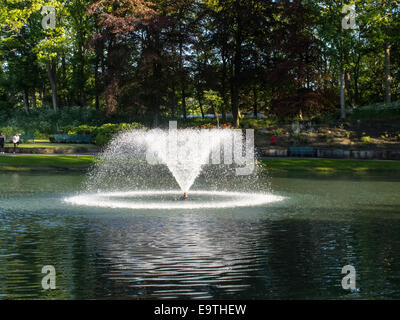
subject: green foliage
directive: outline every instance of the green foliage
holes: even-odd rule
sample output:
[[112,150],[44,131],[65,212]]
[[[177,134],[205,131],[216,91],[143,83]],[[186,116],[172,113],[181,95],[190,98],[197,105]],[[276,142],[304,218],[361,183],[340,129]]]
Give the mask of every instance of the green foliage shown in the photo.
[[33,111],[28,115],[21,111],[16,111],[11,118],[7,118],[7,114],[2,120],[0,117],[0,123],[6,124],[2,127],[0,127],[0,131],[9,136],[19,133],[21,134],[28,133],[33,133],[36,139],[47,139],[51,135],[56,133],[69,134],[84,134],[91,135],[97,145],[106,145],[114,135],[120,131],[141,128],[145,128],[142,124],[138,122],[113,124],[109,123],[103,124],[104,115],[103,113],[90,108],[73,107],[60,110],[58,113],[50,109],[46,109]]
[[95,130],[96,134],[96,136],[94,140],[95,144],[99,146],[103,146],[107,144],[114,136],[116,134],[121,131],[129,130],[134,129],[143,129],[145,128],[142,124],[138,123],[122,123],[120,124],[105,124]]
[[[266,114],[276,113],[281,120],[297,117],[328,119],[327,113],[336,121],[339,102],[339,88],[337,79],[342,72],[346,74],[346,99],[355,106],[383,100],[385,79],[385,45],[389,43],[392,51],[391,57],[392,97],[397,100],[400,96],[400,21],[397,1],[355,0],[313,0],[293,1],[208,0],[176,2],[138,0],[74,1],[46,0],[7,0],[0,3],[0,124],[15,130],[44,135],[60,132],[68,133],[73,126],[99,127],[105,122],[130,122],[147,117],[153,125],[159,125],[167,118],[182,114],[184,106],[187,113],[212,110],[215,114],[221,114],[224,106],[226,113],[237,114],[256,110]],[[377,118],[400,118],[399,109],[374,107],[349,110],[352,119]],[[355,5],[357,12],[357,28],[353,30],[341,30],[342,9],[344,4]],[[56,8],[56,28],[43,30],[41,9],[45,4]],[[274,124],[256,120],[241,119],[243,128],[268,128]],[[183,121],[181,127],[214,124],[216,119]],[[60,108],[59,113],[46,109],[52,102],[54,97],[54,109]],[[78,132],[92,132],[93,128],[81,127]],[[107,109],[107,120],[104,113],[90,108]],[[102,140],[107,141],[105,132]],[[144,32],[146,37],[138,36]]]
[[326,143],[329,145],[333,143],[334,139],[332,134],[327,134],[326,137]]
[[203,95],[205,100],[205,103],[211,107],[216,109],[218,111],[220,110],[220,106],[223,104],[223,100],[217,92],[213,90],[207,90],[209,91],[204,91]]
[[370,136],[362,136],[361,139],[362,142],[367,143],[371,143],[371,139]]
[[271,132],[272,135],[277,137],[281,135],[282,135],[283,131],[284,132],[283,128],[276,128],[276,129],[274,128]]
[[67,133],[76,135],[77,134],[81,134],[92,135],[97,133],[97,129],[99,129],[95,126],[82,125],[75,127],[70,127]]
[[6,127],[12,127],[22,132],[48,135],[56,133],[67,133],[71,127],[79,126],[84,124],[87,125],[97,126],[102,124],[104,120],[104,113],[91,108],[70,107],[60,110],[58,113],[51,109],[42,109],[32,110],[29,115],[21,110],[14,110],[9,117],[9,113],[3,114],[0,113],[0,122]]
[[383,103],[377,103],[364,106],[353,109],[348,111],[349,119],[356,120],[371,119],[400,119],[400,100],[392,102],[389,106]]
[[241,128],[245,129],[250,128],[256,129],[271,128],[276,126],[277,122],[277,118],[273,117],[269,117],[271,118],[256,119],[252,118],[245,118],[241,120]]
[[185,120],[183,119],[178,119],[178,128],[199,128],[205,125],[215,125],[215,119],[211,118],[204,118],[206,119],[198,118],[190,118]]
[[8,138],[12,136],[17,133],[22,134],[23,134],[26,132],[20,128],[11,126],[7,126],[5,127],[0,127],[0,133],[2,133]]
[[101,146],[105,145],[112,139],[114,135],[121,131],[135,129],[145,129],[145,126],[140,123],[135,122],[131,123],[121,123],[117,124],[107,123],[100,126],[94,126],[84,125],[63,127],[63,133],[72,134],[80,134],[91,135],[93,140],[97,146]]

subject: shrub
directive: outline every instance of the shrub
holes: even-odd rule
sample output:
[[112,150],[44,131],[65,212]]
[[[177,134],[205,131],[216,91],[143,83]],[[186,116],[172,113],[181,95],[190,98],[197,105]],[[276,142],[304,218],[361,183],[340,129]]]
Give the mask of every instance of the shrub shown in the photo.
[[75,134],[90,135],[95,136],[97,133],[98,128],[96,126],[80,125],[80,126],[68,128],[67,133],[70,134]]
[[145,128],[142,124],[134,122],[134,123],[127,124],[129,123],[113,124],[105,124],[100,127],[99,126],[96,130],[96,136],[94,140],[95,144],[99,146],[103,146],[107,144],[113,137],[115,134],[121,131],[127,130],[138,129],[143,129]]
[[49,137],[50,135],[46,133],[43,133],[37,130],[33,132],[35,140],[41,139],[45,140],[50,138]]
[[361,136],[361,141],[365,143],[370,143],[371,141],[371,140],[370,136],[363,136],[362,138]]
[[0,133],[2,133],[6,135],[8,137],[12,136],[16,133],[23,134],[25,133],[25,131],[18,127],[8,126],[6,127],[1,127],[0,129]]
[[133,123],[126,123],[114,124],[108,123],[98,127],[96,126],[83,125],[75,126],[67,126],[60,129],[61,133],[70,134],[91,135],[93,142],[97,145],[102,146],[107,144],[112,138],[115,134],[121,131],[125,130],[138,129],[142,129],[146,127],[139,123],[135,122]]
[[104,123],[104,112],[92,108],[74,107],[70,107],[66,108],[62,108],[56,113],[53,109],[41,108],[34,110],[30,110],[30,114],[28,115],[22,110],[14,110],[11,112],[0,111],[0,123],[6,127],[15,127],[19,131],[27,133],[40,133],[47,136],[58,132],[63,133],[68,133],[69,128],[84,125],[98,126]]
[[333,143],[334,139],[332,135],[331,134],[327,134],[326,137],[326,143],[329,145]]
[[241,119],[240,124],[240,126],[244,129],[252,128],[253,129],[260,129],[272,127],[276,125],[277,123],[277,119],[272,116],[268,118],[257,119],[251,118],[247,118]]
[[212,129],[217,127],[213,124],[211,123],[207,123],[209,124],[205,124],[201,125],[201,128],[204,129]]
[[400,119],[400,100],[397,100],[388,105],[384,103],[375,103],[368,105],[359,107],[355,109],[351,109],[347,111],[348,113],[348,118],[353,120],[364,119]]
[[272,128],[271,133],[273,136],[278,136],[282,135],[283,131],[283,128]]
[[194,128],[203,127],[204,125],[208,126],[212,125],[216,126],[216,122],[214,118],[204,118],[206,119],[198,118],[190,118],[188,119],[178,119],[178,127],[181,128]]

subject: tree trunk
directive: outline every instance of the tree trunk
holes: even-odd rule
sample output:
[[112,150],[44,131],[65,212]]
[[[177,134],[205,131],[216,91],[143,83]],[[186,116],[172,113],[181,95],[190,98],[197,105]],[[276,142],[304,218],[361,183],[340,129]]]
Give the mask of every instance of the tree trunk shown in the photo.
[[45,100],[46,92],[46,88],[44,84],[43,85],[40,91],[40,98],[42,102],[42,106],[45,106]]
[[58,112],[57,92],[56,73],[56,66],[54,62],[47,61],[46,66],[47,71],[52,93],[52,100],[53,108],[55,112]]
[[174,117],[176,116],[176,109],[177,103],[176,94],[175,83],[173,80],[171,86],[170,100],[171,115]]
[[65,54],[62,54],[61,59],[61,77],[59,77],[59,80],[57,85],[61,92],[58,96],[58,105],[62,107],[66,105],[71,105],[74,103],[73,99],[71,95],[67,93],[62,93],[67,90],[62,90],[68,87],[67,80],[67,74],[66,59]]
[[180,71],[181,91],[181,99],[183,115],[185,120],[187,119],[186,101],[185,78],[183,63],[183,47],[182,30],[179,42],[179,48],[180,66]]
[[257,119],[258,117],[258,113],[257,96],[257,89],[255,85],[253,88],[253,94],[254,98],[253,107],[254,118]]
[[223,50],[223,56],[222,61],[223,59],[222,74],[222,80],[221,78],[222,86],[222,93],[223,103],[221,109],[222,117],[222,121],[225,125],[226,123],[226,109],[228,105],[227,91],[226,87],[227,71],[225,53],[224,55],[225,50]]
[[237,80],[233,79],[232,88],[232,113],[234,126],[237,128],[239,128],[240,124],[239,113],[239,105],[238,107],[239,101],[239,96],[238,89]]
[[100,109],[99,98],[99,74],[98,70],[99,66],[99,56],[97,51],[96,49],[95,56],[94,75],[95,96],[95,106],[96,110],[98,110]]
[[242,53],[242,33],[241,14],[240,1],[236,0],[235,4],[237,23],[237,28],[235,34],[235,47],[234,62],[232,79],[231,86],[232,96],[231,100],[232,106],[232,113],[234,125],[238,129],[240,125],[239,97],[240,93],[241,75]]
[[79,76],[78,74],[79,80],[78,97],[79,105],[83,108],[86,104],[85,85],[85,73],[84,71],[85,67],[84,46],[84,44],[82,38],[79,42],[78,47],[78,52],[79,66],[78,71],[79,69]]
[[182,105],[182,109],[184,118],[186,121],[187,117],[187,113],[186,100],[186,96],[185,87],[183,83],[183,80],[182,82],[181,95],[182,99],[181,101]]
[[104,60],[104,86],[104,90],[106,109],[106,117],[111,118],[113,114],[115,114],[118,108],[118,98],[120,91],[120,85],[118,75],[119,70],[118,55],[118,49],[115,45],[115,40],[113,39],[108,42],[106,52],[107,50],[107,55]]
[[153,89],[154,98],[152,104],[154,117],[153,124],[154,127],[158,127],[160,123],[161,113],[162,91],[161,86],[157,85],[157,81],[162,81],[161,49],[162,50],[160,42],[160,33],[156,31],[154,35],[154,46],[156,57],[153,63],[153,82],[155,86]]
[[345,106],[345,74],[343,70],[344,69],[342,69],[340,77],[340,102],[341,114],[341,118],[343,121],[346,117]]
[[168,93],[168,102],[170,109],[170,113],[172,117],[175,117],[176,115],[176,99],[174,89],[172,89],[171,92]]
[[204,111],[202,103],[203,102],[199,102],[200,112],[201,110],[202,119],[205,119]]
[[203,104],[202,94],[200,91],[198,94],[198,98],[200,110],[201,111],[202,119],[204,119],[205,118]]
[[355,73],[354,71],[354,77],[353,75],[354,81],[354,106],[355,108],[358,104],[360,100],[359,87],[358,81],[359,79],[359,70],[358,65]]
[[218,129],[220,125],[219,120],[219,115],[214,105],[212,105],[212,111],[214,114],[214,116],[216,120],[217,127]]
[[341,29],[340,40],[340,49],[339,47],[340,55],[340,62],[341,66],[340,75],[340,81],[339,79],[340,85],[340,100],[341,118],[343,121],[346,117],[345,106],[345,79],[344,60],[344,55],[343,32],[343,28]]
[[33,88],[32,99],[32,103],[34,111],[35,110],[37,109],[37,103],[36,94],[36,90],[37,89]]
[[391,72],[391,63],[390,59],[391,51],[391,45],[388,39],[385,43],[385,104],[390,104],[391,102],[391,79],[392,81]]
[[23,93],[23,98],[25,109],[26,114],[29,114],[29,98],[28,89],[26,88],[24,88]]
[[349,99],[349,103],[352,108],[354,108],[354,96],[353,91],[351,87],[351,77],[349,72],[347,71],[345,71],[345,85],[348,95]]
[[[161,91],[159,87],[155,88],[154,89],[154,94],[152,103],[152,107],[154,116],[153,121],[153,127],[158,127],[160,123],[160,117],[161,97]],[[158,61],[153,65],[154,75],[154,79],[161,79],[161,65]],[[157,56],[160,57],[160,55]]]
[[354,107],[358,107],[357,106],[360,100],[359,85],[359,84],[360,64],[362,56],[360,53],[359,53],[357,57],[357,60],[353,69],[353,73],[352,73],[354,81]]
[[235,54],[234,63],[234,68],[232,77],[231,82],[231,99],[232,109],[233,123],[236,128],[239,128],[240,124],[239,111],[239,95],[240,85],[239,72],[241,59],[240,54],[241,49],[237,49],[237,53]]

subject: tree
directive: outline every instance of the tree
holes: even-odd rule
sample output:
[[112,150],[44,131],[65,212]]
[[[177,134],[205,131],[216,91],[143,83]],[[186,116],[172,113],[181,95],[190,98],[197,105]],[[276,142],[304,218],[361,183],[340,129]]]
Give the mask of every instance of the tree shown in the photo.
[[398,32],[399,28],[399,3],[396,1],[392,1],[386,0],[380,1],[366,0],[364,4],[369,14],[368,16],[370,23],[370,27],[368,31],[370,38],[374,45],[383,47],[384,53],[384,67],[385,79],[384,83],[385,91],[384,100],[385,104],[391,104],[391,86],[392,82],[391,67],[391,52],[393,43],[399,40]]
[[[130,46],[134,46],[138,30],[143,30],[155,23],[156,12],[152,7],[152,3],[145,0],[126,0],[122,1],[112,0],[98,1],[94,3],[89,7],[88,12],[90,16],[95,16],[98,27],[98,33],[92,35],[91,41],[101,43],[96,45],[105,49],[103,50],[106,72],[104,77],[107,112],[109,116],[116,112],[118,107],[118,98],[120,92],[119,74],[122,73],[128,62],[127,59]],[[158,113],[157,108],[160,106],[155,106],[155,116],[157,117]],[[153,63],[157,72],[157,65],[154,61]]]
[[224,103],[223,99],[219,96],[217,92],[212,90],[207,90],[209,91],[204,91],[204,98],[205,102],[211,109],[212,113],[213,113],[217,123],[217,127],[219,127],[219,114],[220,110]]
[[263,1],[238,0],[218,1],[213,1],[209,0],[205,2],[212,20],[208,25],[212,27],[210,31],[215,33],[214,42],[218,47],[222,64],[222,82],[221,80],[222,95],[226,104],[226,97],[225,76],[228,72],[232,115],[235,126],[239,128],[240,120],[240,97],[244,82],[243,78],[245,62],[245,53],[251,44],[252,37],[259,33],[264,26],[261,22],[266,18],[265,14],[269,13],[269,9],[273,4]]

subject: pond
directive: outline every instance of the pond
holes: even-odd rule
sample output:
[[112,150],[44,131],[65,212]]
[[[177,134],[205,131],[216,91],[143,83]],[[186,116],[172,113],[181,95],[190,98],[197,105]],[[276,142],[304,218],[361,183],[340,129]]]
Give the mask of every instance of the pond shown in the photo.
[[[274,202],[253,207],[159,210],[98,208],[68,204],[63,201],[65,197],[77,194],[81,190],[84,174],[54,174],[2,173],[0,177],[0,299],[48,299],[105,299],[109,298],[136,299],[200,298],[209,299],[329,299],[400,298],[400,178],[389,174],[376,176],[372,175],[323,176],[315,174],[270,174],[260,178],[271,188],[273,194],[284,197],[283,201]],[[41,272],[44,265],[53,265],[56,271],[56,290],[43,290],[41,282],[44,276]],[[353,265],[356,271],[356,290],[343,290],[341,283],[344,276],[341,272],[344,265]]]

